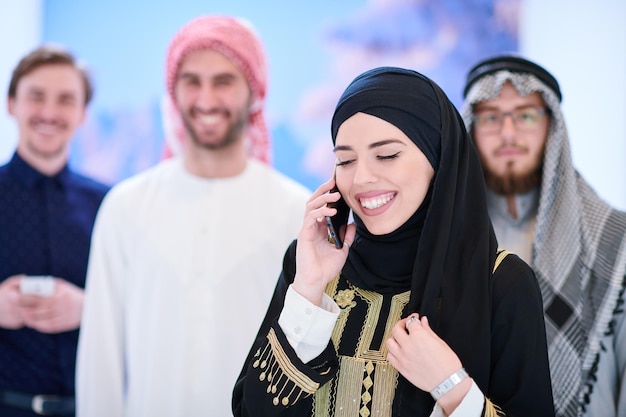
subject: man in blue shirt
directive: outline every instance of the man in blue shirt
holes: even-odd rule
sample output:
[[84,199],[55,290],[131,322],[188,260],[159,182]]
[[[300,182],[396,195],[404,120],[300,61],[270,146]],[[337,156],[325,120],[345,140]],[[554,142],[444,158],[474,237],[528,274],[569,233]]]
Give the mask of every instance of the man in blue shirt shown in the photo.
[[78,329],[82,312],[85,278],[92,228],[96,212],[109,187],[70,171],[67,165],[70,142],[78,126],[83,122],[93,91],[87,72],[68,52],[57,47],[41,46],[25,56],[14,69],[8,91],[8,110],[15,118],[19,131],[17,149],[10,162],[0,168],[0,415],[4,417],[47,415],[74,416],[74,374]]

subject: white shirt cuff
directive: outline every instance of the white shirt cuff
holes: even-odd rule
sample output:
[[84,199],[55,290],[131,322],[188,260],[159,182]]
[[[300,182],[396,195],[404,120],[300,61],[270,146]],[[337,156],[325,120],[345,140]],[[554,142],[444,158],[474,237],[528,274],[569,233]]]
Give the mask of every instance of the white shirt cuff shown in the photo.
[[[484,406],[484,395],[480,389],[472,379],[472,386],[459,405],[448,417],[481,417]],[[445,413],[438,403],[436,403],[430,416],[431,417],[446,417]]]
[[285,334],[288,341],[300,359],[306,363],[320,355],[327,346],[340,310],[336,303],[327,294],[323,294],[321,306],[316,306],[298,293],[290,286],[287,292],[283,309],[279,317],[278,323]]

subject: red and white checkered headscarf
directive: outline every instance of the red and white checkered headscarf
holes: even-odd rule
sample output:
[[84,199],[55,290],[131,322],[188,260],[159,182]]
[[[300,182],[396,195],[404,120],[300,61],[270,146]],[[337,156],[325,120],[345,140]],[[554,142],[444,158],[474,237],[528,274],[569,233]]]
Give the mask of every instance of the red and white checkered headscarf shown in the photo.
[[270,163],[270,141],[263,111],[267,88],[267,66],[264,49],[255,29],[247,20],[225,16],[211,15],[194,19],[181,28],[171,41],[168,49],[166,63],[166,85],[168,94],[163,105],[163,111],[166,146],[164,157],[168,157],[179,152],[181,143],[186,134],[180,114],[175,104],[174,87],[180,63],[191,52],[202,49],[212,49],[222,54],[232,61],[244,74],[252,93],[252,105],[247,129],[250,156],[266,163]]

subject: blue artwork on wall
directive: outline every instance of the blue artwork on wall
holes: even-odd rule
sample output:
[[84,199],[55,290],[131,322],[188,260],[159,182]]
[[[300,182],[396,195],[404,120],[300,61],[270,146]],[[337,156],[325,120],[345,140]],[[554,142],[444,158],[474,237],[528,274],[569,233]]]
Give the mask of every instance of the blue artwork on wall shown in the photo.
[[329,135],[330,118],[336,101],[347,84],[362,71],[379,65],[391,65],[413,68],[432,78],[441,85],[455,104],[460,105],[465,72],[475,62],[489,55],[518,49],[518,18],[519,0],[320,0],[306,4],[283,0],[268,3],[245,0],[230,3],[189,0],[183,1],[147,1],[93,0],[89,2],[45,2],[43,41],[63,43],[90,66],[96,87],[96,94],[85,125],[80,129],[73,143],[71,163],[74,168],[111,184],[156,164],[162,156],[164,136],[161,118],[161,103],[164,92],[164,57],[169,40],[179,27],[194,17],[211,13],[236,15],[249,19],[257,28],[268,52],[270,77],[267,112],[273,145],[273,164],[281,171],[313,189],[332,175],[334,162]]

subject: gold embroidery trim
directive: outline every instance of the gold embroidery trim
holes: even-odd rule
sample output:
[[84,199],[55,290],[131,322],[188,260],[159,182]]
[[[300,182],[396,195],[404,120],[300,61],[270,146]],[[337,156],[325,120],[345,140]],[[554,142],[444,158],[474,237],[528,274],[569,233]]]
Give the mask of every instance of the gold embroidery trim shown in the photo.
[[335,299],[335,301],[340,308],[340,312],[332,332],[331,337],[334,346],[338,346],[346,324],[350,309],[356,305],[354,298],[354,291],[351,289],[337,291],[337,289],[339,278],[338,274],[332,281],[327,284],[325,291],[327,295]]
[[[371,350],[371,344],[379,321],[383,299],[383,295],[370,291],[357,289],[357,294],[367,302],[368,307],[356,353],[356,358],[371,360],[382,363],[387,363],[387,348],[384,341],[379,348],[375,350]],[[403,310],[409,300],[410,290],[393,296],[384,331],[383,340],[389,339],[393,328],[400,319]]]
[[[379,348],[372,349],[372,340],[381,315],[383,295],[350,285],[345,289],[338,290],[338,276],[326,286],[326,294],[334,298],[341,310],[331,338],[335,346],[339,346],[351,309],[357,305],[357,300],[361,300],[367,304],[367,310],[358,339],[354,357],[339,356],[339,371],[330,383],[323,385],[314,395],[312,416],[349,415],[368,417],[375,412],[378,417],[391,416],[391,408],[398,380],[398,372],[386,360],[387,349],[384,341]],[[410,290],[393,296],[385,325],[383,340],[390,338],[392,328],[400,318],[403,310],[409,300]]]
[[319,388],[319,384],[312,380],[307,376],[296,368],[291,362],[284,351],[277,338],[274,329],[270,329],[268,335],[268,339],[279,367],[285,375],[301,389],[309,394],[313,394]]
[[512,252],[506,250],[502,250],[497,253],[496,261],[495,259],[494,266],[492,272],[492,274],[495,273],[498,267],[507,255],[511,254]]
[[306,397],[312,395],[319,387],[319,383],[317,383],[300,371],[292,364],[277,338],[274,329],[270,329],[267,336],[268,342],[262,350],[258,349],[254,356],[253,368],[258,368],[260,372],[258,377],[261,382],[266,381],[268,385],[266,392],[274,396],[272,401],[275,406],[282,404],[283,406],[294,405],[300,398],[304,392]]

